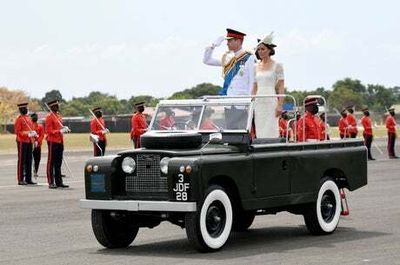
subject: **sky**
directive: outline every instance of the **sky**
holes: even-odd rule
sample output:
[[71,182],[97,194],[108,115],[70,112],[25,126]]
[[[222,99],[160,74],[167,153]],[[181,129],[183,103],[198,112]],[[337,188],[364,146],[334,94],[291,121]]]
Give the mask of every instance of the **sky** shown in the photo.
[[[270,1],[266,0],[229,1],[205,0],[190,1],[176,0],[160,1],[108,0],[0,0],[0,86],[26,91],[30,97],[41,98],[49,91],[57,88],[65,99],[86,96],[93,90],[116,96],[120,99],[128,99],[132,96],[149,95],[156,97],[167,97],[176,92],[207,82],[221,86],[223,82],[220,68],[204,65],[202,61],[204,49],[220,36],[226,35],[226,28],[233,28],[248,34],[243,44],[246,50],[253,51],[257,38],[261,38],[273,31],[277,48],[273,59],[283,64],[285,73],[285,86],[290,90],[313,90],[319,87],[330,89],[335,81],[348,77],[359,80],[364,84],[379,84],[389,87],[400,86],[400,20],[399,15],[400,1],[338,0],[333,1],[289,0]],[[215,50],[216,58],[226,51],[226,42]]]

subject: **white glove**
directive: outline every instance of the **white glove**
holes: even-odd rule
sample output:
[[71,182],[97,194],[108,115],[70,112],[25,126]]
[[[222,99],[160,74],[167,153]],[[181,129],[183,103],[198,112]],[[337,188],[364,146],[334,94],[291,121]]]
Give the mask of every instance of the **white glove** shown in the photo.
[[95,143],[95,144],[99,142],[99,136],[94,134],[90,134],[89,140],[94,143]]
[[220,46],[225,39],[225,37],[223,36],[218,37],[212,44],[213,49],[214,48]]
[[106,128],[101,131],[103,133],[101,134],[106,134],[110,133],[109,129]]
[[62,134],[71,132],[70,128],[68,126],[64,126],[60,129],[60,133]]
[[36,140],[34,143],[34,147],[37,148],[38,146],[38,142]]
[[29,131],[28,136],[28,137],[32,138],[30,137],[36,137],[37,135],[36,131]]

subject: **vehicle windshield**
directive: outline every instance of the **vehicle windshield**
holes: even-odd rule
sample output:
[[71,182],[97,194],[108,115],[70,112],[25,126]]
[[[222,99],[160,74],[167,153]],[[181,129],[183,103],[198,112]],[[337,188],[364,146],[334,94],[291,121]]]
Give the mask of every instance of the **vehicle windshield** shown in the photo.
[[231,102],[224,100],[208,101],[194,100],[188,101],[185,106],[185,100],[179,101],[175,100],[171,101],[166,100],[159,104],[150,126],[150,130],[183,130],[205,132],[211,132],[244,131],[248,131],[249,123],[250,100],[246,101]]

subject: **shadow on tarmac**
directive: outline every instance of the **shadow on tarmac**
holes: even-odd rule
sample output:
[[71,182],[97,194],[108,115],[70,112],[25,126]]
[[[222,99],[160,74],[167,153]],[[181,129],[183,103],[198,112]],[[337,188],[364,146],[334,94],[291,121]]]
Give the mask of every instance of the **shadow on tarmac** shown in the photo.
[[101,249],[91,253],[96,255],[139,256],[169,257],[176,258],[215,260],[226,260],[238,258],[254,256],[269,253],[282,253],[294,250],[306,248],[315,248],[319,251],[325,251],[335,247],[334,245],[338,243],[361,240],[369,238],[385,236],[389,234],[385,233],[369,231],[361,231],[353,228],[345,227],[338,227],[334,234],[322,236],[313,236],[308,233],[305,226],[300,226],[296,227],[274,227],[249,229],[248,231],[239,233],[232,233],[224,248],[220,251],[209,253],[199,253],[192,247],[187,239],[172,240],[152,243],[141,245],[133,245],[124,249]]

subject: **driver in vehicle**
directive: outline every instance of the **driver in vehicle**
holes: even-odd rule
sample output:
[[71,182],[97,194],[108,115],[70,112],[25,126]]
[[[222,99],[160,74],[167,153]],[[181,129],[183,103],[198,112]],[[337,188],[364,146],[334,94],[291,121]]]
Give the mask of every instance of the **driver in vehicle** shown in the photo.
[[220,128],[214,123],[214,122],[211,117],[215,110],[208,108],[207,109],[205,109],[203,116],[204,114],[203,120],[200,126],[200,129],[203,130],[215,130]]
[[165,111],[165,116],[160,120],[159,127],[160,130],[176,130],[176,128],[175,113],[169,108],[168,107]]

